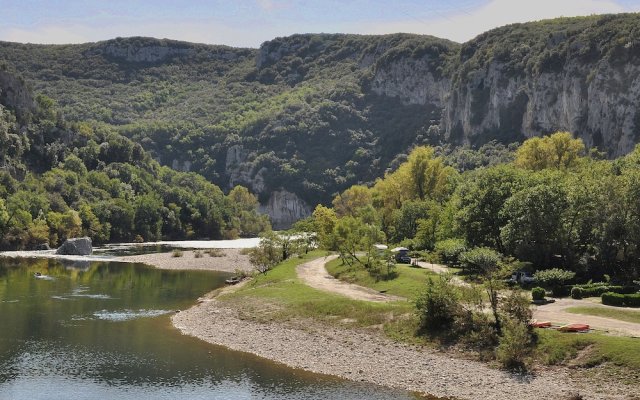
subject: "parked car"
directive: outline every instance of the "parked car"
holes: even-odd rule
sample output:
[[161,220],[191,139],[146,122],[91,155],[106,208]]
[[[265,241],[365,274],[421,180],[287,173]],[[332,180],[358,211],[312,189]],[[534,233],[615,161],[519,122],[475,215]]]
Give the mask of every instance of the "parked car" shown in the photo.
[[533,276],[530,272],[522,271],[514,271],[510,279],[511,283],[530,284],[535,282],[535,278]]
[[411,262],[411,258],[408,253],[409,249],[403,247],[399,247],[391,250],[395,254],[394,258],[397,263],[403,263],[410,264]]

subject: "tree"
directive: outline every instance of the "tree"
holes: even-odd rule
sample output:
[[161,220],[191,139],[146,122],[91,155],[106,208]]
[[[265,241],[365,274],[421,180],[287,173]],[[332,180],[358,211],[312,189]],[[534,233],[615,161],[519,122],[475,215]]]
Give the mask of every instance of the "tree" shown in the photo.
[[580,156],[584,154],[585,148],[584,143],[579,139],[573,139],[569,132],[557,132],[549,136],[546,136],[542,138],[536,137],[526,140],[518,149],[516,153],[515,165],[525,169],[540,170],[549,168],[560,169],[566,169],[575,166]]
[[313,217],[313,221],[320,245],[327,250],[335,250],[335,244],[333,241],[333,232],[338,219],[335,211],[319,204],[315,209],[312,215]]
[[450,194],[453,188],[451,178],[457,173],[454,169],[445,165],[441,157],[435,158],[433,148],[429,147],[416,147],[410,154],[406,163],[400,168],[408,170],[409,181],[413,197],[420,200],[431,199],[441,202]]
[[332,202],[334,210],[339,217],[348,216],[352,216],[356,217],[360,216],[359,211],[372,203],[372,195],[370,189],[364,186],[358,185],[354,185],[335,197]]
[[459,199],[458,210],[455,215],[457,229],[468,244],[472,246],[486,246],[494,248],[501,252],[505,251],[501,236],[501,229],[509,222],[509,217],[501,212],[507,200],[514,194],[526,186],[528,179],[525,172],[508,165],[501,165],[491,168],[475,171],[467,175],[467,179],[458,186],[457,195]]
[[284,260],[283,256],[288,255],[283,246],[282,245],[282,240],[276,233],[269,231],[262,235],[258,246],[250,250],[249,255],[249,261],[259,273],[265,273],[270,270],[279,263]]
[[565,191],[560,185],[554,182],[548,182],[524,189],[512,196],[504,205],[500,217],[508,222],[501,228],[500,237],[506,251],[521,260],[533,262],[536,266],[549,265],[554,255],[563,254],[566,247],[565,223],[564,218],[567,211],[568,204]]
[[138,196],[135,202],[135,213],[133,222],[134,226],[134,231],[148,241],[151,240],[155,240],[160,239],[163,222],[160,210],[163,206],[162,201],[156,193]]
[[345,217],[338,220],[332,235],[332,242],[335,249],[339,252],[341,260],[346,264],[350,266],[357,264],[375,274],[381,265],[375,245],[384,241],[384,233],[379,230],[376,226],[364,223],[358,219],[351,217]]
[[495,269],[502,260],[502,255],[494,250],[486,247],[479,248],[476,248],[463,252],[459,256],[459,261],[462,268],[466,273],[477,274],[483,275]]

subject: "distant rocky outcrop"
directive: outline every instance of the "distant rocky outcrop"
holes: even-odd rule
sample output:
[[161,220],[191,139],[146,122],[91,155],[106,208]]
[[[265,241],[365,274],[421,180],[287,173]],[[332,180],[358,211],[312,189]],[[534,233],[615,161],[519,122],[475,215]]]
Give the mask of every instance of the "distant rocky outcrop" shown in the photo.
[[88,237],[82,237],[80,238],[76,238],[68,239],[56,250],[56,254],[65,255],[92,255],[92,240]]
[[293,223],[310,215],[312,211],[307,203],[300,199],[296,194],[283,190],[272,192],[267,203],[259,207],[260,212],[269,215],[271,219],[271,224],[274,229],[285,229],[290,228]]
[[9,108],[14,111],[19,118],[25,117],[26,114],[34,112],[36,108],[36,105],[31,93],[27,88],[23,80],[16,75],[0,69],[0,104],[6,105]]

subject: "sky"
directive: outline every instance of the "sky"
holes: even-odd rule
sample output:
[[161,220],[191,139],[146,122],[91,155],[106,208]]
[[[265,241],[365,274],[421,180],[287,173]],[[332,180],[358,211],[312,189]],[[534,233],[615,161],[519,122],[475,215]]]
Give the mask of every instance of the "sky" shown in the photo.
[[83,43],[132,36],[147,36],[239,47],[257,47],[264,41],[297,33],[337,33],[382,34],[399,32],[428,34],[460,42],[464,42],[489,29],[511,23],[553,18],[607,13],[640,12],[640,0],[450,0],[446,1],[426,0],[300,0],[132,0],[0,0],[0,13],[2,20],[0,27],[0,40],[27,43]]

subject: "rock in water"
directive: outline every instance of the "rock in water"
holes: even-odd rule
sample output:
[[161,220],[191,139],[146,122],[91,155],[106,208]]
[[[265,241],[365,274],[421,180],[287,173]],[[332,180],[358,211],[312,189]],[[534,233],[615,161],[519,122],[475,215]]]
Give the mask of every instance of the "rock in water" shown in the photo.
[[68,239],[57,249],[56,254],[69,255],[92,255],[92,240],[88,237],[83,237],[81,238],[76,238]]

